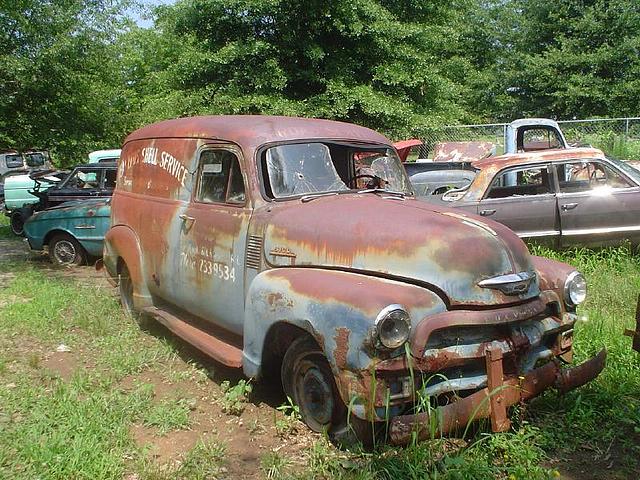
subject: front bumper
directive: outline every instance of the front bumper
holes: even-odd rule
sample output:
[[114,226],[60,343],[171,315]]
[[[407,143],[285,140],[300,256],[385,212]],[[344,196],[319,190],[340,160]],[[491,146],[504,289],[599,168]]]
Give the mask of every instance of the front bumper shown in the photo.
[[507,415],[507,408],[513,405],[535,397],[548,388],[554,387],[563,393],[587,383],[597,377],[604,367],[606,359],[606,350],[602,350],[598,355],[573,368],[562,369],[558,360],[552,361],[522,376],[503,379],[502,351],[495,349],[489,349],[486,356],[487,376],[487,387],[479,391],[445,406],[439,407],[429,412],[394,417],[390,422],[390,434],[391,442],[398,445],[408,444],[412,439],[422,440],[462,430],[472,421],[482,418],[491,418],[493,432],[504,431],[510,429],[510,422]]

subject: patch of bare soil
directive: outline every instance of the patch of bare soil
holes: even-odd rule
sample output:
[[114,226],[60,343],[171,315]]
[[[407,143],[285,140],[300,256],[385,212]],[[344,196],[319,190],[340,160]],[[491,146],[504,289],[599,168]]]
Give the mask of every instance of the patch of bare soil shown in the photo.
[[[637,452],[635,453],[614,441],[602,448],[589,446],[588,445],[570,454],[566,454],[561,458],[551,459],[547,464],[548,468],[553,468],[560,472],[560,480],[624,480],[640,478],[640,460]],[[638,459],[634,465],[629,463],[631,459]]]
[[4,239],[0,239],[0,262],[7,261],[18,261],[27,259],[30,255],[28,246],[22,237],[13,237],[15,238]]
[[274,450],[290,461],[292,468],[304,462],[304,451],[319,437],[311,432],[301,422],[292,422],[297,431],[290,434],[279,434],[275,424],[276,419],[284,419],[283,414],[277,411],[273,402],[266,403],[264,399],[274,395],[267,386],[257,385],[243,413],[239,416],[224,413],[221,400],[223,394],[216,380],[197,381],[193,379],[173,381],[158,372],[146,371],[137,376],[126,377],[119,386],[124,391],[130,391],[145,383],[153,386],[155,402],[171,398],[185,398],[193,402],[189,428],[160,435],[156,428],[140,425],[132,425],[130,431],[138,446],[143,447],[158,465],[171,466],[182,460],[187,452],[194,447],[199,440],[206,441],[210,440],[226,445],[226,478],[265,478],[259,466],[262,456]]
[[52,372],[66,382],[68,382],[73,376],[80,366],[80,363],[72,352],[58,352],[56,351],[49,355],[45,359],[42,363],[42,366],[46,369]]

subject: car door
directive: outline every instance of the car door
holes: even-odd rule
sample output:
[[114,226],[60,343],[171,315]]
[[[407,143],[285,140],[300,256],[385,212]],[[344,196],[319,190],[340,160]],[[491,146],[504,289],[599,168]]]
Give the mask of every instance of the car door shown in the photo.
[[180,285],[180,302],[191,313],[237,334],[242,334],[244,315],[244,277],[245,245],[251,210],[247,203],[244,181],[240,163],[242,154],[235,146],[205,146],[199,153],[198,164],[191,202],[178,218],[181,223],[179,245],[181,259],[175,279]]
[[548,164],[531,165],[507,168],[497,173],[477,206],[477,214],[502,223],[510,228],[521,238],[535,239],[542,243],[554,244],[558,241],[560,233],[558,226],[556,198],[552,173]]
[[627,239],[635,243],[640,242],[640,187],[629,177],[612,164],[602,159],[568,161],[556,165],[556,172],[558,183],[558,200],[562,241],[562,245],[594,245],[615,244]]

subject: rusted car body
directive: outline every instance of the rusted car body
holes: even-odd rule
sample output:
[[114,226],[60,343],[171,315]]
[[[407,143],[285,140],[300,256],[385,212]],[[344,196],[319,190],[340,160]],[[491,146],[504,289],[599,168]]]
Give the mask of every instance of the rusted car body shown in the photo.
[[635,319],[636,323],[635,330],[627,329],[625,330],[624,334],[632,338],[632,348],[640,353],[640,294],[638,297]]
[[635,244],[640,242],[640,172],[623,162],[607,158],[600,150],[589,148],[572,148],[493,157],[470,163],[477,172],[472,182],[466,188],[450,191],[439,197],[423,197],[427,201],[443,204],[487,217],[506,225],[521,237],[556,246],[580,245],[599,246],[619,243],[628,240]]
[[[508,429],[507,408],[554,385],[562,391],[590,382],[604,368],[604,352],[573,369],[560,369],[559,357],[570,360],[577,304],[584,299],[584,278],[568,265],[530,255],[522,241],[503,225],[458,211],[417,201],[391,142],[374,131],[353,125],[323,120],[258,116],[193,117],[162,122],[135,131],[124,142],[112,204],[112,226],[105,236],[104,265],[111,281],[118,286],[125,311],[150,315],[201,350],[226,365],[240,368],[251,378],[279,376],[286,392],[299,406],[304,420],[315,431],[325,430],[338,441],[354,430],[360,437],[369,425],[388,420],[392,442],[407,443],[415,431],[422,439],[437,414],[442,416],[436,431],[447,434],[474,418],[491,417],[494,430]],[[435,408],[430,419],[415,408],[419,398],[430,398]]]

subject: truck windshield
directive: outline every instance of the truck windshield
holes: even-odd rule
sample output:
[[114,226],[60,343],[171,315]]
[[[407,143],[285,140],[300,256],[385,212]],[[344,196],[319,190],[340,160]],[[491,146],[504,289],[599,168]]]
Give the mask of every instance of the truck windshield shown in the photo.
[[44,165],[45,163],[45,158],[44,154],[39,152],[34,152],[36,153],[28,153],[24,156],[26,156],[26,160],[27,166],[32,167],[39,167]]
[[267,177],[266,188],[268,194],[275,198],[282,198],[319,193],[372,189],[379,189],[413,195],[409,180],[394,149],[384,146],[368,147],[326,142],[314,142],[274,146],[267,149],[264,155],[264,168]]

